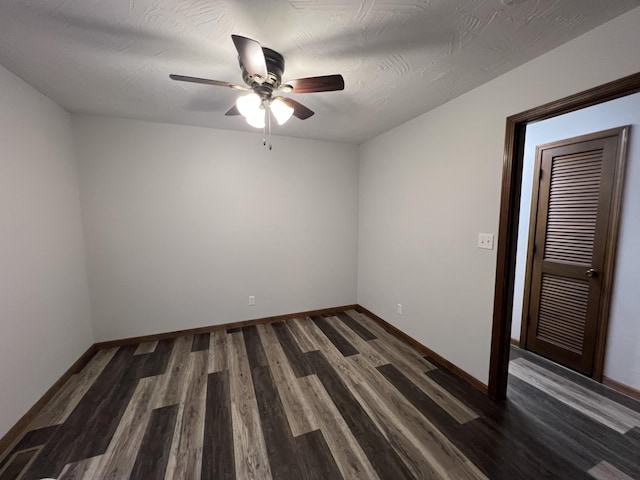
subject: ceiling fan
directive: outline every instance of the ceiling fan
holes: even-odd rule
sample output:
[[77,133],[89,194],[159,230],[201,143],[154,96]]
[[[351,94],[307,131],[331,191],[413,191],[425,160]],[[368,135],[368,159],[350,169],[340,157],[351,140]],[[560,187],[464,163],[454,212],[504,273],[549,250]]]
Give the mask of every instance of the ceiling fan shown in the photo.
[[172,80],[227,87],[237,90],[251,92],[238,98],[235,105],[226,112],[226,116],[243,115],[249,125],[258,128],[265,128],[266,122],[269,126],[272,113],[279,125],[283,125],[292,115],[303,120],[315,115],[313,111],[302,104],[290,98],[274,95],[275,91],[293,94],[344,90],[344,79],[340,74],[304,78],[283,82],[282,77],[285,67],[284,57],[280,53],[262,46],[259,42],[239,35],[232,35],[245,85],[240,85],[228,82],[180,75],[170,74]]

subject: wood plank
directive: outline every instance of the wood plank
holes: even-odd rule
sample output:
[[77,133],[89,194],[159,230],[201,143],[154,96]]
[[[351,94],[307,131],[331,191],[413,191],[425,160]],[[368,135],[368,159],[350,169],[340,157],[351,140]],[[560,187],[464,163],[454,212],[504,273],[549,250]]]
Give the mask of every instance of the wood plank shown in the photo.
[[164,375],[167,371],[175,343],[175,339],[164,339],[159,341],[154,352],[147,354],[135,356],[132,366],[130,374],[137,378],[142,378],[146,377]]
[[380,353],[413,382],[417,386],[460,423],[465,423],[478,418],[478,414],[449,392],[431,379],[418,369],[418,365],[414,362],[410,363],[407,361],[409,357],[399,354],[399,352],[378,339],[371,341],[375,348],[379,349]]
[[535,439],[528,442],[532,449],[542,450],[536,443],[544,446],[546,458],[555,454],[585,472],[598,462],[603,460],[615,465],[630,476],[640,478],[640,464],[637,460],[637,454],[640,450],[639,445],[634,443],[632,439],[615,431],[574,409],[567,406],[561,401],[518,378],[511,376],[509,394],[527,413],[527,420],[537,425]]
[[[307,323],[304,327],[312,339],[317,342],[321,350],[342,380],[356,397],[362,407],[375,422],[378,428],[417,477],[424,473],[427,478],[443,478],[447,470],[455,471],[459,478],[484,478],[481,472],[475,467],[431,424],[390,385],[361,355],[343,358],[332,344],[318,332],[313,324]],[[407,420],[404,424],[404,430],[398,427],[404,419],[393,416],[392,411],[401,411]],[[412,431],[411,427],[420,425],[430,431]],[[385,399],[381,399],[378,394],[383,389]],[[460,471],[456,471],[454,465],[460,467]],[[395,399],[392,404],[384,403]],[[373,381],[374,390],[370,385]],[[421,461],[427,459],[426,463]]]
[[357,349],[352,345],[328,322],[326,318],[318,316],[311,317],[311,319],[324,334],[335,346],[339,350],[343,356],[355,355],[359,353]]
[[209,373],[207,386],[206,409],[204,435],[203,458],[201,474],[201,480],[236,480],[235,461],[233,439],[229,371]]
[[193,336],[192,352],[200,351],[209,349],[210,337],[210,332],[206,332],[204,333],[200,333]]
[[513,360],[523,357],[530,362],[538,365],[562,377],[571,382],[582,386],[613,401],[639,413],[640,413],[640,401],[629,396],[612,389],[604,384],[605,380],[603,377],[603,383],[597,382],[591,378],[568,369],[545,358],[528,351],[515,347],[511,347],[510,354],[510,359]]
[[307,337],[306,332],[299,327],[298,319],[293,319],[286,322],[287,327],[288,327],[297,343],[301,351],[306,353],[312,351],[317,350],[317,348],[311,340]]
[[[321,329],[313,322],[309,319],[300,321],[300,325],[322,355],[330,364],[332,368],[344,378],[351,378],[354,374],[351,365],[347,362],[345,358],[335,345],[326,337]],[[361,381],[357,377],[354,382]]]
[[597,465],[590,469],[588,473],[593,477],[598,480],[633,480],[633,478],[625,474],[612,465],[606,462],[607,461],[602,461]]
[[64,423],[86,393],[114,356],[118,348],[105,350],[99,350],[81,371],[70,378],[52,400],[47,403],[33,422],[29,425],[28,430],[34,430]]
[[185,367],[190,362],[188,361],[191,351],[192,341],[191,337],[186,336],[176,339],[173,348],[165,374],[161,378],[161,383],[159,390],[153,409],[179,404],[186,389],[186,377],[184,373]]
[[233,428],[233,438],[236,474],[238,478],[246,479],[267,480],[272,478],[263,434],[248,360],[242,331],[230,334],[230,341],[228,347],[228,363],[230,382],[232,420]]
[[225,330],[219,330],[214,332],[210,336],[210,349],[208,373],[215,373],[224,371],[227,367],[227,335]]
[[377,337],[361,323],[356,320],[344,312],[339,313],[335,316],[340,319],[343,323],[364,340],[366,341],[376,339]]
[[96,471],[103,459],[102,456],[95,456],[86,459],[71,463],[66,465],[57,479],[60,480],[89,480],[96,479]]
[[322,353],[318,352],[311,352],[307,354],[310,362],[327,393],[356,440],[358,444],[381,479],[412,479],[413,475],[385,438],[363,407],[346,386],[338,374],[331,366]]
[[0,469],[2,462],[21,438],[28,427],[38,415],[42,409],[58,392],[71,376],[79,372],[87,364],[97,351],[95,345],[91,345],[58,379],[24,414],[19,420],[0,437]]
[[138,355],[152,353],[154,352],[158,344],[158,340],[154,340],[156,341],[144,342],[140,343],[134,353],[134,355]]
[[321,430],[316,430],[295,438],[294,439],[298,453],[298,461],[305,475],[304,480],[322,480],[333,479],[340,480],[341,474],[325,438]]
[[572,383],[562,377],[524,359],[524,357],[511,362],[509,369],[510,374],[538,388],[561,401],[568,406],[577,410],[616,431],[623,434],[635,427],[640,426],[640,414],[601,395],[594,393],[583,387]]
[[19,479],[31,464],[40,451],[41,447],[35,447],[25,450],[18,451],[9,458],[7,463],[0,469],[0,480],[14,480]]
[[304,352],[303,353],[294,339],[287,325],[283,323],[275,323],[271,325],[277,337],[279,342],[283,349],[296,376],[297,377],[303,377],[314,373],[310,367]]
[[[500,431],[488,423],[484,417],[462,425],[455,420],[397,369],[392,365],[385,365],[376,369],[419,411],[431,422],[479,468],[488,477],[492,479],[505,479],[528,478],[530,474],[538,474],[538,478],[555,478],[558,476],[544,470],[537,454],[530,453],[534,448],[521,448],[527,439],[524,431],[518,431],[515,436],[509,436],[510,430]],[[517,459],[517,461],[505,461],[506,458]],[[431,374],[443,372],[435,369]],[[519,439],[524,439],[522,445]]]
[[[53,437],[43,448],[42,452],[35,460],[27,472],[27,478],[57,477],[66,464],[102,454],[106,451],[133,395],[139,380],[131,369],[135,363],[133,354],[136,346],[126,346],[120,348],[72,412]],[[94,433],[100,431],[100,436]]]
[[249,363],[251,369],[267,365],[267,361],[263,346],[255,324],[254,326],[244,327],[242,330]]
[[[454,418],[462,424],[478,418],[478,414],[452,395],[439,385],[423,374],[424,364],[416,362],[414,358],[403,354],[396,349],[386,344],[382,338],[378,338],[369,342],[381,355],[398,368],[431,398],[435,401]],[[300,323],[309,335],[321,348],[323,352],[328,353],[332,351],[331,347],[315,330],[310,323]],[[350,366],[344,365],[339,365],[339,371],[346,375],[350,375]],[[338,358],[332,357],[336,366]]]
[[298,461],[298,454],[290,428],[270,369],[266,366],[259,366],[252,369],[253,384],[266,446],[271,473],[274,480],[284,480],[304,478],[305,472],[301,470]]
[[366,341],[354,331],[345,325],[344,322],[336,317],[328,317],[328,322],[353,345],[368,362],[375,366],[379,366],[389,364],[389,360],[382,355],[372,344]]
[[94,472],[95,478],[128,478],[135,462],[151,412],[149,406],[152,402],[159,384],[158,377],[148,377],[140,380],[111,440],[101,462]]
[[208,361],[208,350],[190,352],[188,364],[183,375],[185,379],[183,394],[178,405],[178,412],[170,455],[166,470],[165,480],[189,478],[191,480],[200,480],[204,439],[204,431]]
[[411,469],[416,477],[468,479],[478,480],[487,478],[462,452],[404,397],[370,364],[361,355],[348,358],[363,381],[352,385],[358,391],[361,401],[369,402],[371,412],[378,420],[391,444]]
[[[591,460],[593,454],[586,450],[575,452],[566,446],[571,445],[571,435],[561,434],[572,421],[550,419],[549,424],[540,422],[530,414],[535,410],[546,411],[549,396],[515,378],[510,378],[509,399],[507,403],[495,402],[448,370],[438,369],[427,374],[457,395],[466,399],[476,409],[482,413],[481,419],[461,425],[457,424],[454,428],[461,432],[462,439],[468,445],[463,449],[468,456],[472,456],[477,465],[486,467],[489,478],[504,479],[520,478],[535,480],[543,478],[553,479],[568,478],[575,480],[590,478],[585,469],[596,463]],[[421,398],[416,404],[416,408],[423,409],[436,421],[444,419]],[[517,382],[529,388],[521,392]],[[522,397],[531,400],[528,404],[521,404]],[[386,369],[390,366],[382,366],[378,370]],[[563,412],[570,411],[563,405]],[[450,431],[442,427],[444,432]]]
[[146,428],[143,439],[137,453],[136,459],[129,478],[131,480],[141,479],[150,480],[164,480],[174,431],[178,412],[178,404],[153,410]]
[[407,363],[414,365],[422,372],[433,370],[437,367],[424,358],[421,353],[383,328],[383,327],[366,315],[350,309],[347,314],[361,323],[378,337],[377,339],[372,341],[378,344],[385,344],[399,352],[397,353],[405,358]]
[[380,478],[334,404],[324,387],[315,374],[299,379],[306,400],[313,411],[320,425],[321,430],[326,438],[329,449],[344,479],[360,479],[367,480]]
[[303,398],[303,393],[290,364],[275,334],[271,325],[260,325],[257,330],[265,347],[266,357],[276,383],[280,398],[282,402],[287,420],[292,433],[295,437],[310,432],[319,428],[312,409],[308,407]]

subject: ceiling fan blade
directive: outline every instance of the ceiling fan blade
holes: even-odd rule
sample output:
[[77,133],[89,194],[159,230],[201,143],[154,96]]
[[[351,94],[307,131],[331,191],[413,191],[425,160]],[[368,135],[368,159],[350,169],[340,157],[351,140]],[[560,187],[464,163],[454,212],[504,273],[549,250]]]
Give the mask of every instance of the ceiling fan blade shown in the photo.
[[293,115],[302,120],[304,120],[314,115],[315,112],[310,109],[302,104],[292,99],[283,97],[276,97],[281,99],[285,103],[289,106],[294,109]]
[[238,52],[240,61],[246,71],[255,78],[255,80],[261,83],[266,80],[268,72],[267,71],[266,61],[262,47],[257,41],[238,35],[232,35],[232,39]]
[[239,115],[241,114],[236,105],[235,104],[224,114],[227,116],[232,116]]
[[185,76],[181,75],[171,74],[168,76],[173,80],[187,82],[202,84],[217,86],[229,87],[235,89],[242,90],[246,90],[246,87],[228,82],[214,80],[195,77]]
[[336,74],[334,75],[330,75],[313,77],[291,80],[286,82],[284,86],[288,85],[292,87],[291,93],[306,93],[323,92],[343,90],[344,88],[344,80],[341,74]]

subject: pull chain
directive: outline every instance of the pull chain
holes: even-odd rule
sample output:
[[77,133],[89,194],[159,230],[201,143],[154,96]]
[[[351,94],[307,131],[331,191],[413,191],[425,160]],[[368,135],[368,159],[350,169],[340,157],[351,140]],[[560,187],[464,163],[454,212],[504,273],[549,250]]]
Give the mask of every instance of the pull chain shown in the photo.
[[272,150],[271,128],[271,112],[269,107],[269,110],[266,111],[266,113],[268,117],[268,130],[269,146],[269,150]]

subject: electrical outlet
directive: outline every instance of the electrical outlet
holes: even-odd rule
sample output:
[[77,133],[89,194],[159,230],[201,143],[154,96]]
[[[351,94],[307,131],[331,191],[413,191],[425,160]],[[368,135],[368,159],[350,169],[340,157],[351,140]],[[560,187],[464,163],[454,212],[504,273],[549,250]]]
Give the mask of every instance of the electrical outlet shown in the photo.
[[249,296],[249,306],[254,306],[255,304],[255,296]]
[[493,234],[484,233],[480,233],[478,237],[478,248],[493,250],[494,236]]
[[403,311],[403,305],[399,303],[397,305],[397,313],[401,315],[402,315]]

